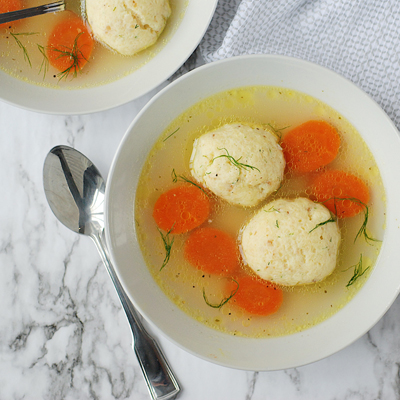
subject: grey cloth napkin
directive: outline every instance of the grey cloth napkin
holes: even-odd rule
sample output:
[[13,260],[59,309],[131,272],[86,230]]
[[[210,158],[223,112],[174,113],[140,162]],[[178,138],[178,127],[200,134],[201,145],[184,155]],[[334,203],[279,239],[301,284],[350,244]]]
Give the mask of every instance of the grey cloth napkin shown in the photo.
[[400,130],[400,0],[219,0],[214,17],[197,51],[206,63],[243,54],[277,54],[291,56],[310,61],[328,68],[346,77],[371,96],[386,112]]

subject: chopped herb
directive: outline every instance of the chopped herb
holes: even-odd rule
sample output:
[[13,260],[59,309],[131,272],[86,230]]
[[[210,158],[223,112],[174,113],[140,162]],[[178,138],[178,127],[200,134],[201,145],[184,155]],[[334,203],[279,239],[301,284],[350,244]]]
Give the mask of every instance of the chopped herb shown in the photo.
[[276,222],[276,227],[279,228],[279,224],[277,219]]
[[283,180],[282,180],[279,187],[272,193],[277,193],[283,186]]
[[170,236],[171,230],[172,232],[173,227],[164,235],[162,232],[159,228],[157,228],[162,238],[165,250],[165,257],[161,266],[160,271],[166,266],[169,261],[171,253],[171,249],[174,242],[175,237],[171,240]]
[[178,128],[163,140],[163,142],[164,142],[176,133],[180,128],[179,126]]
[[273,206],[271,207],[267,210],[264,210],[264,212],[275,212],[280,213],[280,211],[274,207]]
[[356,241],[358,237],[362,234],[367,243],[370,241],[381,242],[380,240],[373,238],[369,236],[366,230],[369,216],[369,210],[368,206],[359,200],[357,199],[352,198],[348,200],[350,200],[359,204],[363,206],[364,210],[364,220],[354,240],[354,242]]
[[78,72],[82,70],[81,69],[79,63],[81,59],[88,61],[78,46],[78,41],[79,37],[84,33],[80,32],[76,37],[73,44],[72,48],[70,48],[63,46],[65,49],[63,50],[55,47],[51,47],[51,50],[59,53],[60,54],[58,58],[66,57],[71,59],[72,63],[69,67],[57,74],[57,77],[59,77],[59,82],[63,79],[68,77],[71,72],[73,73],[73,78],[77,77]]
[[363,235],[366,242],[370,244],[368,241],[382,242],[381,241],[381,240],[376,239],[369,236],[366,229],[367,229],[367,225],[369,216],[369,209],[367,205],[358,199],[356,198],[349,198],[351,197],[343,198],[338,198],[334,197],[326,200],[324,202],[334,199],[335,212],[336,210],[336,206],[335,201],[338,200],[348,200],[353,202],[359,205],[363,208],[364,214],[364,220],[354,240],[354,242],[356,241],[359,236]]
[[269,126],[272,130],[275,135],[280,139],[282,138],[282,133],[283,135],[282,131],[290,127],[291,126],[287,126],[282,128],[276,128],[269,123],[266,125]]
[[314,228],[309,231],[309,233],[310,233],[319,227],[331,222],[336,222],[336,220],[332,215],[331,218],[327,220],[317,224]]
[[246,164],[241,163],[238,161],[240,161],[242,157],[240,157],[237,159],[236,159],[232,156],[231,156],[226,148],[218,148],[218,150],[225,150],[226,154],[223,154],[213,158],[212,162],[216,159],[223,157],[225,157],[235,166],[240,170],[243,169],[247,170],[248,169],[256,170],[259,172],[261,171],[257,168],[253,166]]
[[203,297],[207,305],[213,308],[220,308],[228,302],[237,292],[239,288],[239,284],[235,279],[231,278],[237,285],[237,286],[231,293],[227,298],[222,299],[220,303],[218,304],[212,304],[208,301],[205,293],[205,289],[203,287]]
[[43,57],[43,59],[40,67],[39,74],[43,71],[43,80],[44,80],[48,71],[49,67],[49,60],[46,54],[45,49],[44,47],[38,44],[37,45],[39,50]]
[[171,174],[173,182],[174,183],[176,183],[178,180],[189,183],[195,186],[201,190],[204,191],[202,192],[208,196],[207,194],[201,186],[192,181],[186,177],[182,175],[177,175],[174,169],[173,169]]
[[17,36],[28,36],[40,34],[38,32],[34,32],[18,33],[12,33],[10,32],[11,35],[14,39],[19,47],[22,49],[24,57],[24,60],[28,62],[31,68],[32,66],[29,55],[26,48],[22,43]]
[[354,273],[352,277],[349,281],[346,287],[348,287],[355,283],[355,281],[363,275],[370,267],[370,266],[363,270],[362,263],[362,254],[360,254],[360,258],[358,263],[352,266],[345,270],[346,271],[354,267]]

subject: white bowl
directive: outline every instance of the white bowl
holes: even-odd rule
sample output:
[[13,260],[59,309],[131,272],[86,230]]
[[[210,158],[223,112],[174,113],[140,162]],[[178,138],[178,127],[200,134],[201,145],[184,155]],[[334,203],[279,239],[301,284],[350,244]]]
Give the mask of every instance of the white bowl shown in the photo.
[[[398,295],[400,287],[400,269],[397,264],[400,257],[400,208],[398,204],[400,193],[398,174],[400,170],[400,142],[397,130],[389,118],[373,100],[349,81],[325,68],[298,59],[268,55],[256,55],[232,58],[204,66],[187,74],[168,86],[150,101],[133,122],[124,137],[115,156],[109,176],[106,197],[106,234],[111,256],[123,285],[133,302],[145,318],[156,326],[172,341],[193,354],[215,363],[230,367],[247,370],[277,370],[300,366],[326,357],[344,348],[368,331],[384,314]],[[288,336],[265,339],[251,339],[224,334],[211,329],[194,320],[175,306],[158,287],[146,266],[135,236],[133,209],[136,187],[143,163],[159,134],[179,115],[190,106],[215,93],[237,87],[249,85],[271,85],[290,88],[310,95],[321,100],[335,109],[351,122],[361,134],[372,152],[380,170],[387,197],[386,229],[379,257],[371,275],[357,295],[342,309],[329,319],[307,330]]]
[[184,15],[177,29],[173,32],[172,36],[162,49],[144,65],[127,76],[112,82],[97,87],[67,90],[48,88],[28,83],[13,77],[0,70],[0,99],[10,104],[34,111],[47,113],[68,115],[77,114],[84,114],[106,110],[126,103],[147,93],[168,79],[188,58],[196,48],[203,36],[213,16],[218,0],[191,0],[183,3],[187,8],[176,11]]

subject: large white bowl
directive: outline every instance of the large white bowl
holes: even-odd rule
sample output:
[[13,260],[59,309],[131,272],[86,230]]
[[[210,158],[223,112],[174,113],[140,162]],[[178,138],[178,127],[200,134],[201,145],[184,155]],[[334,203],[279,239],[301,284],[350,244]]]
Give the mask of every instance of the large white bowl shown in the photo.
[[[316,361],[343,349],[370,329],[384,314],[398,295],[400,286],[400,209],[399,205],[400,195],[399,175],[400,167],[400,142],[397,130],[389,118],[373,100],[349,81],[325,68],[300,60],[279,56],[257,55],[233,58],[200,67],[171,84],[152,99],[132,123],[120,145],[112,165],[108,180],[106,221],[108,245],[119,276],[130,298],[146,319],[155,325],[171,340],[191,353],[217,364],[245,370],[275,370],[295,367]],[[341,310],[332,317],[310,329],[288,336],[269,339],[250,339],[231,336],[211,329],[192,319],[174,305],[157,286],[145,264],[135,234],[133,207],[136,186],[143,162],[157,137],[175,118],[191,105],[206,97],[224,90],[247,85],[272,85],[291,88],[314,96],[336,109],[356,127],[373,153],[381,173],[387,196],[387,223],[381,251],[375,267],[369,279],[355,297]]]
[[64,90],[43,87],[16,79],[0,70],[0,99],[10,104],[34,111],[47,113],[68,115],[77,114],[84,114],[106,110],[126,103],[147,93],[168,79],[188,58],[193,52],[202,38],[213,16],[218,0],[189,0],[183,3],[187,8],[178,11],[183,17],[173,35],[162,49],[144,65],[127,76],[107,84],[91,88]]

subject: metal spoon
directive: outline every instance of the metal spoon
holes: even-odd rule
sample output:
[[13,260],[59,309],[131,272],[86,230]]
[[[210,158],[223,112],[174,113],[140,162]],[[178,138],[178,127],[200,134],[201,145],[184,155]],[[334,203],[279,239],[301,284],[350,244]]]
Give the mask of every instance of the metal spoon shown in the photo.
[[35,16],[44,14],[49,13],[61,11],[65,10],[65,0],[61,0],[49,4],[45,4],[40,6],[23,9],[4,13],[0,13],[0,24],[5,23],[11,22],[17,20]]
[[116,289],[128,319],[133,334],[133,347],[139,362],[151,396],[155,400],[161,400],[172,399],[180,390],[179,385],[160,348],[144,329],[138,314],[122,287],[110,261],[104,239],[104,209],[105,183],[99,172],[89,159],[73,148],[66,146],[56,146],[50,151],[45,160],[43,172],[44,189],[49,204],[56,217],[66,226],[75,232],[90,236],[95,243]]

